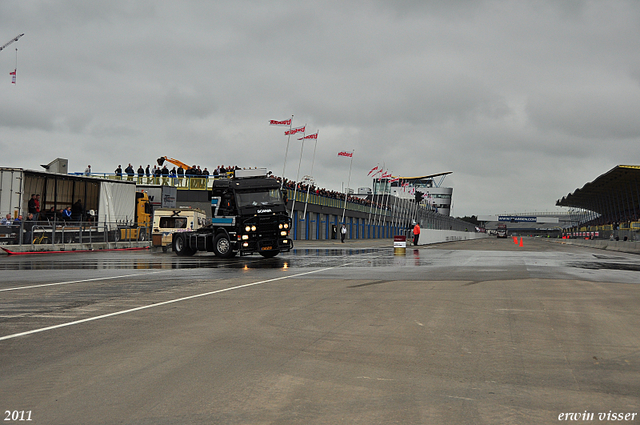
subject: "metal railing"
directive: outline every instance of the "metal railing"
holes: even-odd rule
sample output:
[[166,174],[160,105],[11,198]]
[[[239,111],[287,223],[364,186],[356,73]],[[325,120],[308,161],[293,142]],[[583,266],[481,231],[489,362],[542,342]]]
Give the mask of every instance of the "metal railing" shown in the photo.
[[84,221],[70,221],[55,220],[51,221],[24,221],[18,225],[0,226],[0,245],[29,245],[33,247],[45,245],[54,245],[63,247],[68,244],[86,244],[90,248],[96,243],[104,243],[109,244],[118,242],[131,245],[135,242],[146,242],[151,240],[151,231],[150,227],[138,225],[134,223],[120,222],[100,223]]

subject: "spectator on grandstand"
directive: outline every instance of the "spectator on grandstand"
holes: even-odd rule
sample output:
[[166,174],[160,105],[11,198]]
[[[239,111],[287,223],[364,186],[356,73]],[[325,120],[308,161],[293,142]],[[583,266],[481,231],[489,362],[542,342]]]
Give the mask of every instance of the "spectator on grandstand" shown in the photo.
[[128,180],[132,180],[134,175],[135,174],[134,169],[131,163],[129,163],[127,167],[126,166],[125,171],[128,177]]
[[0,220],[0,225],[6,226],[10,226],[12,223],[12,219],[11,214],[6,214],[6,216]]
[[64,221],[70,221],[72,218],[72,210],[70,206],[65,209],[61,210],[61,216]]

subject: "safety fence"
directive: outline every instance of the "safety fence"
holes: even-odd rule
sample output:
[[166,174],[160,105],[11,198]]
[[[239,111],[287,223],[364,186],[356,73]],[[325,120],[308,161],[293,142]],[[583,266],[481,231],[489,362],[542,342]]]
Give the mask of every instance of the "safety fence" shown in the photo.
[[[336,199],[310,194],[307,201],[307,194],[298,192],[296,196],[296,202],[295,209],[292,213],[292,231],[289,235],[295,240],[312,240],[335,239],[340,238],[340,229],[343,223],[346,228],[346,238],[353,239],[391,238],[395,235],[405,235],[410,236],[415,223],[419,223],[421,228],[437,230],[451,230],[461,232],[475,232],[475,227],[471,224],[458,219],[440,214],[422,205],[417,205],[412,199],[401,199],[394,196],[385,197],[383,203],[372,205],[364,205],[353,202],[347,202],[345,207],[344,200]],[[331,209],[322,208],[323,212],[311,211],[306,207],[305,202],[311,205],[317,205]],[[291,200],[294,195],[293,190],[287,190]]]
[[18,224],[0,226],[0,245],[30,245],[34,246],[76,244],[112,243],[119,242],[137,242],[150,240],[150,228],[133,223],[117,222],[98,224],[94,222],[53,220],[55,221],[24,221]]
[[120,176],[109,174],[91,174],[94,176],[111,180],[126,181],[134,182],[140,185],[158,185],[175,187],[180,190],[210,190],[215,179],[221,177],[207,176],[190,176],[182,177],[160,176]]

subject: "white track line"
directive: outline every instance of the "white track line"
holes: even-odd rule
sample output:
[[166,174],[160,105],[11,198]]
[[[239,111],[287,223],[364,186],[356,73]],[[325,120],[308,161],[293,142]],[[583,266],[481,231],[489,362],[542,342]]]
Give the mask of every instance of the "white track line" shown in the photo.
[[171,300],[120,311],[93,317],[42,328],[10,335],[0,337],[0,341],[6,340],[37,333],[75,325],[111,317],[157,307],[179,302],[207,296],[229,291],[240,289],[281,280],[297,277],[329,270],[345,266],[349,263],[337,266],[320,269],[307,272],[260,281],[231,287],[209,292]]
[[139,273],[124,275],[108,277],[103,277],[87,279],[71,281],[52,283],[26,286],[0,289],[0,292],[14,291],[18,290],[38,288],[52,286],[64,285],[78,283],[106,280],[138,276],[173,271],[171,270],[163,270],[161,271],[154,271],[143,273]]

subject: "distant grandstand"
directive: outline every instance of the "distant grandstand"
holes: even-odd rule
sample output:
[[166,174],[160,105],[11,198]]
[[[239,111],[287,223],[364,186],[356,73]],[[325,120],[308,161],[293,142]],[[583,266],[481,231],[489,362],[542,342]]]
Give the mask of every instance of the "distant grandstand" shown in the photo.
[[557,201],[556,206],[575,208],[579,213],[580,219],[578,223],[568,230],[572,232],[598,232],[600,236],[612,236],[636,240],[640,230],[640,166],[624,165],[618,165],[572,193]]
[[447,175],[452,174],[452,172],[443,172],[435,174],[409,177],[393,176],[386,178],[375,178],[373,184],[374,190],[374,194],[389,193],[400,198],[413,199],[415,191],[419,191],[425,195],[422,204],[427,208],[442,215],[449,216],[451,211],[453,187],[443,187],[442,184]]

